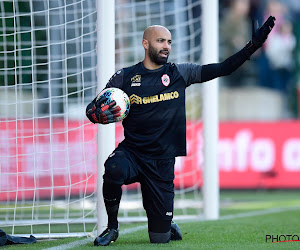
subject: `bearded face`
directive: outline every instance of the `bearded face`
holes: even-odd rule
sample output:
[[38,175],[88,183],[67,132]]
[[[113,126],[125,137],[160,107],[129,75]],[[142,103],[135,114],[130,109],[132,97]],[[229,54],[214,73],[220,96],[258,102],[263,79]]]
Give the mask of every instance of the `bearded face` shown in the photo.
[[151,61],[158,65],[162,65],[168,62],[169,51],[165,49],[166,50],[158,50],[154,47],[152,46],[150,42],[149,43],[149,57]]

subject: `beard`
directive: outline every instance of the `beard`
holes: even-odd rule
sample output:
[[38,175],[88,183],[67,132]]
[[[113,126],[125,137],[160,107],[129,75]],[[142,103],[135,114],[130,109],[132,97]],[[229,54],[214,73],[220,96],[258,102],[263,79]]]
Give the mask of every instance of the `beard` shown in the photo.
[[168,59],[168,55],[167,57],[163,57],[158,54],[164,51],[163,50],[159,51],[154,48],[154,46],[153,48],[149,42],[149,57],[152,62],[158,65],[162,65],[166,63],[167,63]]

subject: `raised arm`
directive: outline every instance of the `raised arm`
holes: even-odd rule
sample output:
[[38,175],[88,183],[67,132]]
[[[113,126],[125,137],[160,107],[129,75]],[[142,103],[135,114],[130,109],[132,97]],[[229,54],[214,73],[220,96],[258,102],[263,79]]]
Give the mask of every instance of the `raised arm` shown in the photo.
[[203,65],[201,71],[201,82],[205,82],[221,76],[225,76],[229,75],[240,67],[245,61],[249,59],[252,54],[263,45],[275,24],[276,17],[270,16],[266,22],[258,29],[256,30],[254,22],[252,24],[252,39],[248,42],[244,48],[224,61],[220,63],[211,64]]

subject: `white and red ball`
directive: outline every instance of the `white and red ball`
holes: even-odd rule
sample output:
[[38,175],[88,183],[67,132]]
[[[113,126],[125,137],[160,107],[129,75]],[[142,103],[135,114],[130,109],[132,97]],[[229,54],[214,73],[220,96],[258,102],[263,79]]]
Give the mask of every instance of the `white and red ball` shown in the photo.
[[107,100],[103,103],[105,105],[110,102],[114,100],[117,103],[115,104],[121,108],[120,114],[121,113],[119,117],[117,117],[117,121],[121,121],[129,114],[130,106],[130,100],[127,94],[122,90],[118,88],[107,88],[98,94],[98,95],[96,99],[97,100],[103,95],[105,96]]

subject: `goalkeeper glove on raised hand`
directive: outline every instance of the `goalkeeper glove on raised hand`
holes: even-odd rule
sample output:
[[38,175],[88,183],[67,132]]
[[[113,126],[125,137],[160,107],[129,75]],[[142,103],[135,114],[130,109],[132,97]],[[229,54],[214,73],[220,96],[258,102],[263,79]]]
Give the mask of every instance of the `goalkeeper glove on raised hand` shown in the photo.
[[105,100],[106,102],[106,97],[102,96],[101,95],[100,99],[95,102],[93,102],[88,105],[86,109],[86,115],[91,122],[93,123],[97,123],[106,124],[116,122],[117,117],[119,117],[121,108],[117,106],[115,101],[112,101],[104,105]]
[[258,49],[262,46],[265,41],[275,25],[275,17],[271,16],[267,19],[267,20],[261,27],[257,29],[256,25],[254,21],[252,21],[252,38],[247,44],[244,49],[248,56],[249,57]]

